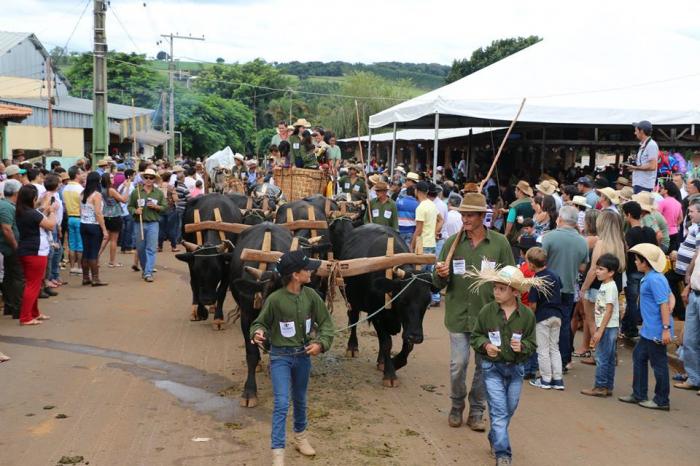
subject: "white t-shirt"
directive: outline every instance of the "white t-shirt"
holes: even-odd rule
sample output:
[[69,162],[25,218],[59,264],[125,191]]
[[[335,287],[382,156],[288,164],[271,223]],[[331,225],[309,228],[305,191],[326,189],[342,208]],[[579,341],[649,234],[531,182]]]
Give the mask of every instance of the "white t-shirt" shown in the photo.
[[461,230],[463,226],[462,217],[458,211],[454,210],[449,210],[447,214],[447,218],[444,225],[443,231],[445,231],[446,235],[445,239],[456,234]]
[[445,229],[445,224],[447,217],[448,213],[448,209],[447,205],[443,200],[437,197],[433,201],[435,204],[437,209],[443,220],[443,226],[441,230],[442,239],[447,239],[447,233]]
[[619,312],[618,291],[614,280],[609,281],[611,282],[601,284],[598,293],[595,304],[595,323],[596,327],[600,326],[603,320],[606,310],[606,304],[613,304],[613,309],[611,317],[607,324],[606,328],[614,328],[619,327]]

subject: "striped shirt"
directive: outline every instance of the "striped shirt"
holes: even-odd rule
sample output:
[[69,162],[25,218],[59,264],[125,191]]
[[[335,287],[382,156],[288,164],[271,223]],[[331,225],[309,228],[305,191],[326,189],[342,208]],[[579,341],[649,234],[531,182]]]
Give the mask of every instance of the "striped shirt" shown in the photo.
[[184,211],[185,210],[190,193],[188,189],[184,183],[180,182],[176,182],[175,186],[175,190],[177,194],[178,198],[176,207],[178,211]]
[[396,206],[398,214],[399,233],[414,233],[416,226],[415,218],[416,214],[416,210],[419,204],[415,197],[404,194],[399,196],[396,202]]
[[685,275],[688,267],[695,253],[698,246],[698,239],[697,235],[699,226],[698,224],[693,224],[688,228],[688,233],[677,251],[677,257],[674,270],[678,275]]

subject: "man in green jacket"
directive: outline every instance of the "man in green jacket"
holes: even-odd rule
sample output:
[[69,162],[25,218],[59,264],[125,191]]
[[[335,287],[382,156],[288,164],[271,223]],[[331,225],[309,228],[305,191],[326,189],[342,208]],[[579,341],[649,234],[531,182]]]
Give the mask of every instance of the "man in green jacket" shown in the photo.
[[[153,169],[146,169],[140,176],[144,184],[136,187],[129,197],[128,210],[135,220],[137,251],[141,266],[143,279],[147,282],[153,282],[153,270],[155,266],[156,253],[159,233],[160,212],[167,208],[163,192],[154,186],[156,174]],[[134,266],[137,272],[139,267]],[[144,227],[141,229],[141,222]]]
[[[383,225],[390,227],[396,231],[398,231],[398,214],[396,204],[388,195],[388,187],[387,183],[383,181],[380,181],[375,184],[374,189],[377,195],[377,197],[370,202],[371,222],[372,223]],[[369,213],[367,213],[365,217],[365,222],[369,224]]]
[[339,186],[340,192],[351,195],[351,200],[353,201],[364,200],[367,192],[366,187],[365,180],[357,175],[360,170],[357,165],[350,165],[348,168],[348,175],[344,176],[339,179]]
[[[461,204],[457,209],[462,215],[463,227],[461,232],[448,238],[443,247],[433,275],[433,284],[439,288],[446,288],[445,303],[445,325],[450,334],[451,356],[450,367],[452,407],[448,417],[448,424],[454,428],[462,425],[467,392],[466,376],[469,359],[469,349],[472,332],[479,310],[493,299],[492,287],[488,285],[482,286],[476,293],[469,290],[474,280],[464,275],[471,270],[491,270],[498,266],[511,265],[515,263],[510,245],[504,235],[491,230],[486,229],[483,223],[487,209],[485,197],[479,193],[466,193]],[[475,353],[475,369],[469,394],[470,409],[467,424],[473,431],[486,431],[483,416],[486,405],[486,397],[481,368],[481,355]],[[449,264],[446,261],[454,241],[458,241]]]
[[515,190],[516,200],[510,204],[510,208],[506,220],[505,234],[514,244],[517,243],[517,235],[525,218],[533,218],[534,211],[531,205],[532,201],[533,191],[531,187],[527,181],[522,180],[517,183]]

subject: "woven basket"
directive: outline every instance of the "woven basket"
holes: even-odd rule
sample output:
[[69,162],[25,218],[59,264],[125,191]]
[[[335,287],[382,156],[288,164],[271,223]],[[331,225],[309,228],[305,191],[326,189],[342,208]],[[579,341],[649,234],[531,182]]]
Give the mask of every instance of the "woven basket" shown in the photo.
[[288,201],[293,201],[316,194],[323,194],[329,181],[329,177],[325,171],[318,169],[306,169],[294,167],[286,168],[275,167],[274,172],[274,177],[275,183],[282,191]]
[[234,176],[230,176],[227,181],[227,186],[228,192],[239,193],[246,193],[244,182],[240,179]]

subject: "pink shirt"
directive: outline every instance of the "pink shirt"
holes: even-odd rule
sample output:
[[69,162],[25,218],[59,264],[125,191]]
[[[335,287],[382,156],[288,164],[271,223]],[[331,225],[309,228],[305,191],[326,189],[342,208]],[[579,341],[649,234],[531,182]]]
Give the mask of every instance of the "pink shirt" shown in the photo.
[[668,225],[669,235],[678,234],[678,221],[682,214],[682,207],[681,203],[671,196],[668,196],[657,203],[658,210],[664,217]]

